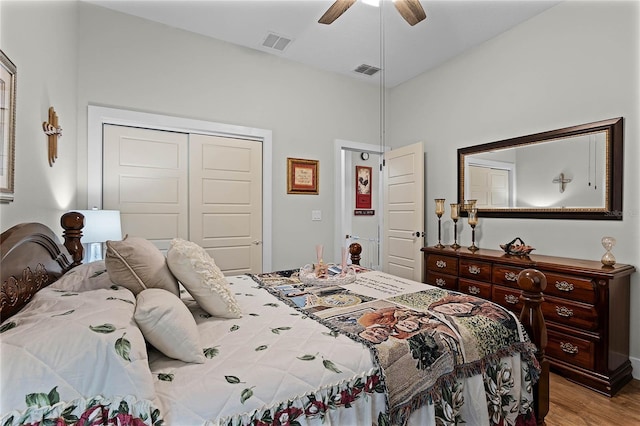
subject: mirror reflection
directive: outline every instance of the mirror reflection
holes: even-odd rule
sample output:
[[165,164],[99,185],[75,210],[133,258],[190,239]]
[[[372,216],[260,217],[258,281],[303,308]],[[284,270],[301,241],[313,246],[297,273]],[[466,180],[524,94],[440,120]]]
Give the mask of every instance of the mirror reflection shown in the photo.
[[509,217],[504,213],[517,214],[510,217],[564,217],[573,213],[572,218],[585,213],[593,217],[621,218],[621,161],[619,165],[612,160],[621,158],[622,130],[622,118],[594,123],[465,148],[459,150],[459,201],[474,199],[480,212],[487,216]]

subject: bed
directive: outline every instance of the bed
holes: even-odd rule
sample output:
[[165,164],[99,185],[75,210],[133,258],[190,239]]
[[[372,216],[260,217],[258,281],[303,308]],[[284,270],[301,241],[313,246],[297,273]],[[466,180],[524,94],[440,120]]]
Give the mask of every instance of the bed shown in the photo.
[[[346,285],[323,287],[301,282],[298,270],[228,277],[221,276],[213,260],[194,244],[176,238],[166,256],[135,237],[108,247],[106,260],[82,265],[82,214],[71,212],[62,216],[64,244],[45,225],[34,223],[19,224],[2,233],[1,244],[0,341],[1,345],[0,424],[185,425],[434,425],[449,424],[524,425],[543,424],[548,408],[548,368],[544,355],[546,332],[540,308],[546,278],[535,270],[524,271],[519,278],[525,306],[520,318],[490,302],[374,271],[361,271],[355,281]],[[133,285],[121,277],[134,273]],[[164,270],[151,267],[164,261]]]

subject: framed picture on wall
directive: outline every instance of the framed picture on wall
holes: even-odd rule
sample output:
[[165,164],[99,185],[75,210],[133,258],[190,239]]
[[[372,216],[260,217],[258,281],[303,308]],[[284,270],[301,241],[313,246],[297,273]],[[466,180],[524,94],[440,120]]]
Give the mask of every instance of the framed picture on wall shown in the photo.
[[15,145],[16,105],[16,84],[17,68],[1,49],[0,51],[0,154],[1,158],[0,165],[0,201],[7,202],[13,201],[14,197],[14,167]]
[[294,158],[287,158],[287,194],[310,194],[315,195],[319,194],[319,189],[318,185],[319,179],[319,161],[315,160],[311,160]]
[[356,166],[356,209],[371,209],[372,203],[371,199],[372,193],[371,189],[372,187],[372,167],[362,166]]

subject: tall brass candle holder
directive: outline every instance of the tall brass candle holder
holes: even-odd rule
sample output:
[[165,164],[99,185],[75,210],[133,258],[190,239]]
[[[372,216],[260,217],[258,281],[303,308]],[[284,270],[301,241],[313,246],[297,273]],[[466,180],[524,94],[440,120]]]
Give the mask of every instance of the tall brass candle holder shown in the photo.
[[441,242],[441,218],[444,213],[445,207],[444,208],[445,203],[445,199],[435,199],[436,206],[435,211],[438,218],[438,244],[434,246],[441,249],[445,247]]
[[459,211],[460,205],[458,204],[452,204],[454,203],[450,204],[451,210],[451,217],[454,223],[454,243],[450,247],[454,249],[455,250],[459,249],[461,247],[457,242],[457,222],[459,218]]
[[478,249],[480,248],[475,245],[475,228],[478,223],[477,208],[473,207],[468,211],[468,223],[472,229],[472,245],[468,247],[469,250],[474,252],[475,251],[480,250]]

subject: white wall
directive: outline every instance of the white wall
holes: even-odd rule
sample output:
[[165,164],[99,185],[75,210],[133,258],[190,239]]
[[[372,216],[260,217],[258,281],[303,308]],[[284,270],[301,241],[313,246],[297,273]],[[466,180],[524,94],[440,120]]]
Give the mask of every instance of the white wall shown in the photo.
[[[78,195],[80,203],[86,203],[86,147],[83,142],[87,131],[87,105],[92,104],[273,130],[273,269],[298,268],[315,258],[315,244],[324,244],[327,261],[340,260],[333,253],[333,140],[340,138],[375,143],[379,140],[379,92],[375,85],[360,83],[348,78],[309,68],[274,56],[222,42],[81,2],[79,10],[78,61],[78,132],[79,136]],[[315,159],[320,161],[320,195],[287,195],[286,190],[286,157]],[[311,210],[322,210],[322,221],[311,221]]]
[[[479,246],[493,249],[517,236],[537,248],[535,253],[598,260],[605,253],[599,240],[606,235],[614,236],[619,241],[613,252],[620,263],[632,264],[640,269],[640,207],[638,162],[640,158],[639,97],[639,2],[572,2],[562,3],[469,52],[390,91],[386,110],[388,114],[387,140],[398,146],[424,139],[427,162],[427,200],[442,196],[452,201],[457,198],[457,148],[496,141],[620,116],[624,117],[624,221],[592,221],[536,220],[481,218],[476,233]],[[631,350],[635,378],[640,377],[640,270],[631,278]],[[437,241],[437,222],[434,213],[428,223],[428,240],[431,245]],[[470,228],[462,221],[461,245],[470,243]],[[449,233],[442,236],[445,242],[453,241],[449,225]]]
[[[60,216],[65,210],[75,207],[76,191],[77,136],[76,131],[76,80],[77,76],[76,27],[77,14],[75,5],[69,2],[59,3],[42,2],[34,3],[2,0],[0,4],[0,47],[17,67],[16,135],[15,158],[15,202],[0,204],[0,228],[4,230],[20,222],[41,222],[60,232]],[[63,132],[58,144],[58,158],[51,168],[48,163],[47,138],[42,129],[42,123],[48,119],[49,106],[55,107]]]

